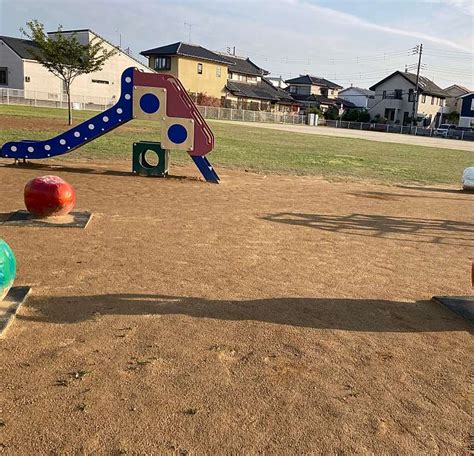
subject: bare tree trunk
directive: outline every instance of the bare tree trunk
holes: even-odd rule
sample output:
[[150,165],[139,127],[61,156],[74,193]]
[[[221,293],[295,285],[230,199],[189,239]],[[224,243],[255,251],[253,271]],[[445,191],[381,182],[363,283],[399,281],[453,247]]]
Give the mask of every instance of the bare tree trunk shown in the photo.
[[66,87],[68,106],[68,125],[72,125],[72,110],[70,92],[70,83],[66,83]]

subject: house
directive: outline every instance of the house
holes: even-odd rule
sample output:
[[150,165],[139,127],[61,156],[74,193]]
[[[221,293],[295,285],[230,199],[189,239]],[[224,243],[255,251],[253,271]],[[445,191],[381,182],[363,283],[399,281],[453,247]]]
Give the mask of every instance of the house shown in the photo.
[[215,98],[222,106],[243,109],[274,111],[289,111],[298,110],[298,103],[284,90],[274,87],[265,77],[269,72],[258,66],[249,59],[232,55],[217,53],[200,46],[181,42],[150,49],[140,53],[148,58],[150,67],[156,71],[171,74],[180,79],[184,86],[193,95],[203,94]]
[[298,77],[284,81],[289,85],[286,89],[291,96],[297,101],[301,103],[306,109],[311,108],[317,108],[323,111],[327,111],[331,106],[338,109],[342,106],[344,108],[351,108],[355,107],[353,103],[342,99],[338,97],[339,90],[343,87],[324,78],[308,75],[301,75]]
[[455,112],[460,113],[461,110],[462,96],[468,94],[471,90],[459,85],[455,84],[443,89],[447,96],[446,101],[446,107],[449,112]]
[[230,62],[224,56],[213,52],[201,46],[194,45],[181,42],[171,44],[147,50],[141,52],[142,55],[148,58],[148,63],[149,67],[156,71],[172,75],[178,78],[189,92],[196,94],[201,93],[220,99],[225,95],[225,85],[228,78],[228,69]]
[[460,97],[462,101],[459,122],[458,126],[466,128],[474,128],[474,92],[470,92]]
[[339,97],[344,100],[352,103],[358,108],[364,109],[368,109],[369,105],[369,100],[373,99],[375,95],[373,91],[366,89],[355,87],[351,85],[351,86],[340,91],[339,92]]
[[288,85],[281,76],[277,77],[269,77],[267,78],[271,84],[278,88],[285,89],[289,86]]
[[416,74],[399,71],[394,72],[369,88],[369,90],[374,91],[375,95],[373,99],[369,99],[369,112],[372,118],[378,116],[387,119],[387,123],[406,125],[410,124],[413,110],[413,104],[416,103],[415,111],[418,125],[419,123],[426,127],[437,127],[442,119],[442,114],[446,112],[444,106],[446,97],[446,93],[432,81],[425,77],[419,76],[419,94],[418,99],[415,103]]
[[299,104],[284,90],[275,86],[265,77],[269,72],[259,67],[248,58],[226,55],[225,57],[231,64],[228,69],[228,80],[226,84],[226,94],[223,101],[223,105],[227,107],[233,107],[241,109],[246,109],[268,111],[279,111],[283,112],[294,111],[299,111]]
[[[65,95],[63,81],[50,72],[36,60],[30,49],[37,49],[35,42],[25,39],[4,36],[0,36],[0,88],[18,89],[20,92],[15,95],[24,94],[24,98],[34,98],[43,100],[58,101]],[[80,43],[85,44],[98,39],[102,41],[102,46],[108,50],[116,49],[117,53],[109,58],[104,64],[101,71],[78,76],[71,85],[71,100],[74,102],[103,104],[120,95],[120,78],[123,71],[127,68],[133,66],[145,71],[151,71],[146,66],[109,42],[96,33],[88,29],[61,31],[66,36],[74,34]],[[51,35],[59,32],[51,32],[47,35]]]

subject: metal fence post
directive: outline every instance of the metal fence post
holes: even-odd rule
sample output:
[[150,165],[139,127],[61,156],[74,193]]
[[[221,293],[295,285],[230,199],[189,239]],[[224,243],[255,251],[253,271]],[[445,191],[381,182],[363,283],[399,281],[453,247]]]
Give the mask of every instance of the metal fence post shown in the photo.
[[7,105],[9,105],[9,89],[8,88],[6,89],[7,93]]
[[360,122],[360,130],[364,129],[362,128],[363,124],[364,123]]
[[461,140],[463,140],[464,134],[464,130],[462,130],[461,135]]

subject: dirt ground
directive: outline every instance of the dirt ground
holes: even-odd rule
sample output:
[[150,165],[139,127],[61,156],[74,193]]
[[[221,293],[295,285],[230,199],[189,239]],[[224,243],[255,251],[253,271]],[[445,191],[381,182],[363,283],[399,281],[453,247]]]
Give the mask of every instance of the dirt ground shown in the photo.
[[0,166],[0,213],[5,214],[23,207],[22,190],[27,180],[41,174],[58,174],[77,188],[77,210],[91,211],[94,217],[86,229],[0,226],[0,235],[14,248],[18,262],[17,285],[31,285],[32,294],[0,344],[1,411],[0,442],[5,455],[74,454],[285,454],[462,454],[467,451],[470,422],[469,377],[473,346],[469,324],[430,299],[432,295],[470,294],[470,258],[474,241],[473,196],[453,188],[384,186],[361,182],[333,183],[313,177],[269,176],[220,169],[222,185],[200,182],[193,167],[172,167],[175,178],[158,179],[130,176],[128,162],[91,163],[68,162],[68,168],[30,169]]

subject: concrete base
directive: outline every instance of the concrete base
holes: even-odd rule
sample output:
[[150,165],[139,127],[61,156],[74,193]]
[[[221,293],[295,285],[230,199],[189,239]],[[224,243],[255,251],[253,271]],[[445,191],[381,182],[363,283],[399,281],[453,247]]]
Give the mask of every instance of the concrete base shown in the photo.
[[472,324],[474,324],[474,296],[434,296],[432,299],[442,304],[451,310],[459,315]]
[[13,320],[16,314],[22,303],[24,303],[30,291],[30,287],[20,287],[12,287],[9,291],[7,295],[0,303],[0,338],[5,336],[6,331]]
[[92,217],[92,214],[88,212],[72,212],[67,215],[58,217],[54,217],[38,218],[31,214],[25,210],[19,210],[8,216],[5,221],[0,222],[1,225],[6,226],[20,226],[43,227],[58,227],[85,228],[88,224]]

